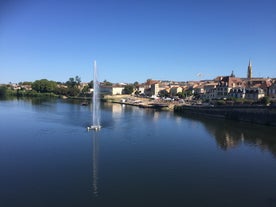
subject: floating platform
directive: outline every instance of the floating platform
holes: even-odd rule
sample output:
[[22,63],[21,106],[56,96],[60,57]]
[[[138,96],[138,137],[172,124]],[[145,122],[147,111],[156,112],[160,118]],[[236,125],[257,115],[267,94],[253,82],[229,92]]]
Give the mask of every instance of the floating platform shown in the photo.
[[101,127],[100,125],[95,125],[93,126],[88,126],[87,129],[88,131],[93,130],[98,131],[102,128]]

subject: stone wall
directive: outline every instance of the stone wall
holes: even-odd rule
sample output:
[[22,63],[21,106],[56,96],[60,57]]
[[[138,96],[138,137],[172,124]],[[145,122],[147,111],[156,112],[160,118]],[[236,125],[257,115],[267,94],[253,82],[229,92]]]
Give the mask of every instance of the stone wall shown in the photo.
[[194,114],[202,116],[206,116],[219,118],[228,119],[239,121],[251,122],[252,123],[267,125],[276,126],[276,107],[274,106],[217,106],[213,107],[209,106],[188,106],[182,105],[184,106],[175,106],[174,111],[177,113],[190,114]]

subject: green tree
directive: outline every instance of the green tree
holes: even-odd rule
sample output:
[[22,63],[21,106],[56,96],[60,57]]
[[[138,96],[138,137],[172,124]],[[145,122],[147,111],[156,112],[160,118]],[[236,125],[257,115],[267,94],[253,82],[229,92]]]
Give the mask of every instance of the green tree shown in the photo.
[[89,86],[87,85],[88,86],[84,86],[82,90],[82,93],[85,93],[89,91]]
[[266,105],[270,103],[270,100],[268,96],[265,96],[260,99],[260,103]]
[[93,88],[94,83],[93,80],[88,83],[89,88]]
[[7,94],[7,87],[5,86],[0,86],[0,97],[5,97]]
[[104,80],[103,83],[103,85],[107,86],[111,86],[114,85],[110,82],[106,80]]
[[32,89],[38,92],[45,93],[53,92],[55,91],[57,86],[56,82],[47,80],[48,79],[42,79],[40,80],[36,80],[36,81],[32,83]]
[[70,77],[68,81],[66,83],[67,86],[70,87],[75,87],[77,84],[74,78],[72,77]]
[[76,76],[75,79],[76,84],[79,85],[80,85],[81,81],[81,78],[78,76]]
[[19,85],[31,85],[33,83],[29,81],[25,81],[20,84],[19,82]]
[[55,91],[55,94],[60,95],[68,95],[68,88],[62,87],[57,87]]
[[169,95],[170,95],[168,91],[164,90],[160,90],[162,91],[159,91],[159,96],[162,97],[169,97]]
[[133,85],[135,88],[139,88],[139,82],[135,81],[133,84]]
[[67,94],[67,95],[71,96],[75,96],[79,95],[80,91],[77,87],[68,87]]
[[69,80],[66,82],[67,88],[68,86],[67,91],[67,95],[71,96],[75,96],[79,95],[80,91],[79,87],[78,87],[80,84],[81,80],[79,76],[74,77],[76,78],[70,77]]
[[123,93],[126,94],[132,94],[134,89],[134,86],[129,84],[130,85],[126,85],[123,90]]

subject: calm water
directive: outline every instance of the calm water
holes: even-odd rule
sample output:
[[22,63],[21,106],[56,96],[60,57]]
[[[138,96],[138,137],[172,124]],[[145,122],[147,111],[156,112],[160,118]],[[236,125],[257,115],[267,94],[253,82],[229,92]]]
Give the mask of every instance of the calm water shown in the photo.
[[161,112],[113,104],[102,104],[102,130],[98,132],[88,131],[84,128],[92,123],[91,107],[59,100],[46,101],[34,100],[12,100],[0,101],[0,206],[6,207],[21,206],[49,207],[74,206],[199,206],[244,206],[276,206],[276,129],[272,127],[260,126],[227,121],[180,116],[169,112]]

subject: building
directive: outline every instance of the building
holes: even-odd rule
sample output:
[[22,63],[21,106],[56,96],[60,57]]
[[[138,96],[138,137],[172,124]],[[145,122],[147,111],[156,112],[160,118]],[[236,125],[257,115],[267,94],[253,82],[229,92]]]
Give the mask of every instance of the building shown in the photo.
[[276,82],[275,82],[269,87],[268,92],[269,97],[275,99],[276,97]]
[[237,98],[244,99],[245,97],[246,92],[245,88],[239,87],[235,88],[232,88],[230,91],[228,96],[233,98]]
[[182,93],[183,90],[182,87],[178,86],[174,86],[170,88],[170,94],[171,96],[175,96],[179,93]]
[[248,99],[252,100],[257,101],[261,98],[265,96],[264,90],[260,88],[248,88],[246,89],[245,98]]
[[101,94],[110,95],[119,95],[123,94],[124,86],[118,85],[109,86],[101,85],[100,88],[100,92]]
[[231,76],[223,76],[225,77],[220,77],[216,88],[215,89],[215,93],[214,98],[219,99],[223,98],[227,98],[229,93],[232,88],[242,87],[244,85],[242,79]]
[[250,79],[252,78],[252,65],[250,59],[249,62],[247,73],[247,78]]

